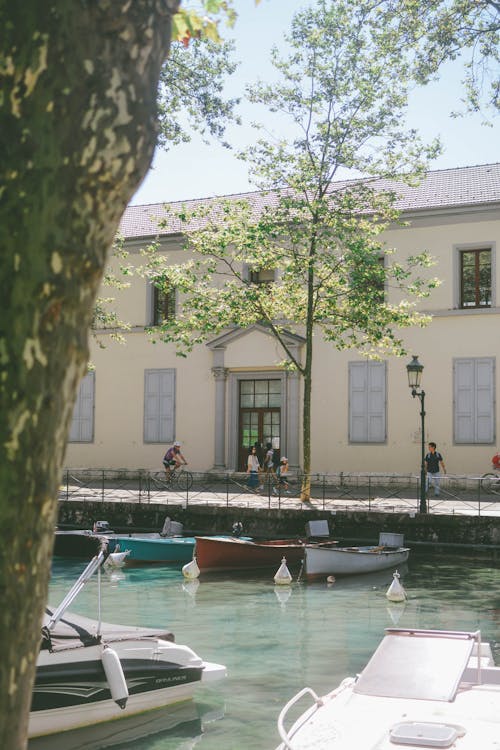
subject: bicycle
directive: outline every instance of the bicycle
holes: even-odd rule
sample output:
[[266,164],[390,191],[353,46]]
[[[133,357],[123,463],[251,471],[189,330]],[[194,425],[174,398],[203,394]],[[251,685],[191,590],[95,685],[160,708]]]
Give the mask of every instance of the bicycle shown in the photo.
[[172,468],[170,471],[168,476],[166,476],[164,481],[167,488],[172,489],[177,489],[185,492],[192,488],[193,482],[193,474],[181,467],[182,468]]
[[493,472],[484,473],[481,478],[481,490],[486,493],[496,494],[500,495],[500,457],[497,453],[492,460],[492,466]]

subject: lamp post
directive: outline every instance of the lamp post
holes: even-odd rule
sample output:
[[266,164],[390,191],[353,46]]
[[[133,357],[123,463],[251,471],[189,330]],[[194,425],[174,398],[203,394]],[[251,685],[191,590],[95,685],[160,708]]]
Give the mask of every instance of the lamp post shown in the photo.
[[420,387],[423,366],[418,360],[417,356],[413,355],[412,361],[406,366],[408,377],[408,382],[411,392],[413,398],[418,397],[420,401],[421,433],[421,461],[420,484],[420,504],[419,509],[420,513],[427,513],[426,482],[425,453],[425,393]]

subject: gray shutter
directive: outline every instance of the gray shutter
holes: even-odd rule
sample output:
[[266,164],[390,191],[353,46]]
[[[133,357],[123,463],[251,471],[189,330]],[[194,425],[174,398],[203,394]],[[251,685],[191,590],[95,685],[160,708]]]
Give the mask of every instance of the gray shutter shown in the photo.
[[495,408],[494,385],[494,358],[481,358],[476,361],[476,409],[475,420],[476,442],[481,443],[493,443],[495,440],[495,422],[494,418]]
[[469,358],[454,360],[454,442],[467,444],[482,443],[486,444],[493,443],[495,439],[494,411],[495,407],[494,386],[494,358]]
[[386,439],[386,364],[382,362],[375,362],[367,361],[368,381],[367,407],[368,413],[368,442],[384,442]]
[[95,372],[88,372],[81,381],[77,397],[74,408],[69,438],[69,442],[93,442],[94,432],[94,404],[95,382]]
[[170,369],[145,370],[144,434],[144,442],[163,443],[173,440],[174,436],[175,396],[175,369]]
[[386,363],[366,361],[367,362],[349,362],[349,441],[354,442],[384,442],[386,438]]

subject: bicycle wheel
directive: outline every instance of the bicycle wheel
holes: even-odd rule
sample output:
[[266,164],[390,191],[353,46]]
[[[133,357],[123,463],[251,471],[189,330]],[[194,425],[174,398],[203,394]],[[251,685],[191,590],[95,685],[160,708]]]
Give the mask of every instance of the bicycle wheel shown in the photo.
[[175,482],[179,490],[183,491],[187,491],[192,488],[193,482],[193,475],[188,471],[183,470],[176,474],[175,478]]
[[500,493],[500,483],[498,478],[496,474],[492,473],[487,473],[482,476],[481,481],[481,490],[486,493],[492,493],[496,494]]

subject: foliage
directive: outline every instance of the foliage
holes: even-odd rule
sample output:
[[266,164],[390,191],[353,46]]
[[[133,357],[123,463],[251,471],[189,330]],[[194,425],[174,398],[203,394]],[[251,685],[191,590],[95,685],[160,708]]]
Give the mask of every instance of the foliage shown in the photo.
[[[125,343],[124,332],[130,330],[130,323],[121,320],[114,309],[115,297],[97,297],[94,307],[91,327],[94,338],[100,348],[105,346],[98,334],[104,332],[108,333],[113,340],[119,343]],[[108,267],[103,276],[102,286],[119,291],[129,287],[130,283],[127,279],[133,275],[134,271],[133,267],[125,262],[128,257],[128,251],[124,248],[124,236],[116,235],[111,251],[111,256],[121,260],[119,265],[118,274],[111,271]]]
[[464,95],[463,99],[467,111],[489,110],[490,114],[497,114],[500,108],[500,3],[495,0],[389,0],[383,7],[383,23],[387,23],[388,33],[396,33],[401,39],[401,51],[412,59],[414,66],[414,74],[418,82],[425,83],[437,76],[444,62],[462,57],[465,66]]
[[[305,474],[310,472],[310,406],[314,335],[317,330],[338,349],[352,347],[373,357],[385,352],[400,354],[404,349],[397,329],[425,321],[406,298],[425,296],[438,282],[414,273],[432,260],[424,252],[400,264],[380,239],[380,233],[396,220],[397,178],[415,182],[439,146],[421,144],[415,132],[404,128],[404,115],[411,76],[408,60],[402,56],[393,36],[380,27],[380,10],[370,0],[329,2],[320,0],[315,8],[295,15],[288,40],[289,52],[283,59],[275,49],[271,60],[280,75],[279,82],[258,84],[249,90],[249,97],[275,115],[277,132],[284,119],[295,128],[295,135],[287,141],[269,136],[243,154],[264,193],[250,201],[225,201],[208,205],[195,215],[179,214],[187,235],[186,246],[192,256],[185,264],[165,265],[162,272],[165,284],[177,286],[183,303],[176,319],[167,321],[152,335],[175,344],[180,354],[227,327],[264,323],[283,346],[289,366],[301,371],[304,387],[303,440]],[[296,329],[307,339],[301,360],[288,350],[282,332]],[[342,168],[354,169],[369,177],[344,183],[333,182]],[[279,283],[258,284],[252,274],[274,268]],[[308,487],[303,487],[303,499],[308,499]],[[171,225],[172,217],[166,217],[165,226]]]
[[181,142],[189,142],[193,130],[222,140],[227,123],[240,121],[234,110],[239,101],[237,98],[224,98],[223,91],[225,78],[235,72],[236,64],[230,60],[234,45],[228,42],[221,43],[205,38],[195,38],[187,48],[181,43],[174,43],[171,48],[171,54],[163,65],[158,93],[158,116],[159,126],[158,145],[165,150]]

